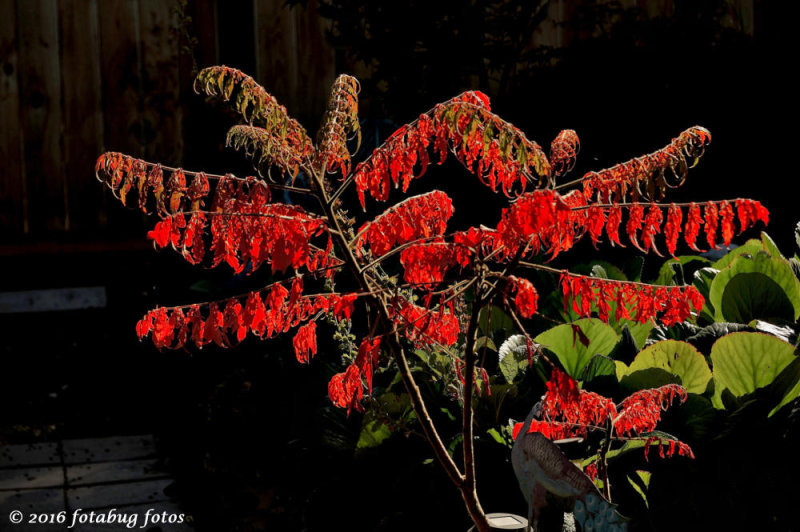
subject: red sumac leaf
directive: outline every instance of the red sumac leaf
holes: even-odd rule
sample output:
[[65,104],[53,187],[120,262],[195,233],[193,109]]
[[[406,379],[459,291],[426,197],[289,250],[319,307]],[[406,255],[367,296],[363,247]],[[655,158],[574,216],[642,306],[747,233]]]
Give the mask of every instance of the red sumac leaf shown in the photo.
[[717,205],[713,202],[709,201],[705,205],[704,217],[705,221],[705,230],[706,240],[711,250],[716,248],[716,235],[719,219]]
[[696,247],[696,240],[699,234],[703,219],[701,213],[701,207],[695,203],[691,203],[687,215],[687,220],[684,232],[684,238],[688,246],[692,249],[699,252],[703,251]]
[[669,207],[667,214],[667,219],[664,225],[664,231],[667,249],[671,256],[675,257],[675,253],[681,227],[683,214],[681,208],[672,203]]
[[297,360],[302,363],[306,363],[317,353],[316,324],[315,320],[310,322],[300,327],[295,335],[293,339],[293,345]]

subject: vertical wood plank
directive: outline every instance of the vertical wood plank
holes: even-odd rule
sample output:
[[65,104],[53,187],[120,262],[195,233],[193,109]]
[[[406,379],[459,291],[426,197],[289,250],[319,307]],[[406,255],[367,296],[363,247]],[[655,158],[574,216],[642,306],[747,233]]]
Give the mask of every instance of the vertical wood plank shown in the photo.
[[161,0],[139,0],[139,12],[141,47],[142,104],[142,137],[146,159],[172,164],[180,164],[183,152],[182,129],[182,109],[180,99],[180,67],[176,20],[172,3]]
[[293,9],[298,23],[298,40],[297,53],[298,75],[298,89],[303,98],[299,111],[301,116],[309,117],[308,126],[313,134],[326,108],[330,88],[336,76],[334,51],[327,41],[326,32],[329,24],[318,14],[318,3],[314,0],[310,0],[303,9],[298,6]]
[[[102,83],[103,126],[105,150],[122,152],[137,157],[144,156],[144,147],[141,137],[140,89],[141,85],[138,31],[138,0],[103,0],[98,2],[98,31],[100,43],[100,67]],[[113,228],[116,238],[141,238],[145,225],[142,218],[136,219],[113,199],[107,189],[104,189],[108,227]]]
[[296,18],[295,10],[287,8],[282,2],[255,0],[254,5],[254,18],[256,69],[256,80],[283,105],[287,107],[290,115],[298,118],[298,79]]
[[137,36],[138,8],[138,0],[102,0],[98,5],[100,47],[105,145],[107,150],[119,151],[138,156],[143,155],[143,145],[141,141],[140,92],[140,82],[139,53]]
[[0,225],[3,229],[2,240],[7,241],[19,237],[27,228],[23,182],[22,139],[19,110],[18,59],[16,39],[16,9],[14,0],[0,0],[0,13],[4,13],[0,20],[0,118],[0,172]]
[[69,227],[71,231],[84,234],[95,232],[104,220],[103,205],[104,191],[94,178],[94,163],[98,155],[103,152],[103,124],[100,68],[97,0],[59,0],[59,13],[61,40],[61,79],[63,96],[64,148],[64,166],[66,173],[68,194],[67,198]]
[[[220,114],[212,111],[205,103],[204,98],[194,93],[193,84],[197,71],[193,71],[192,57],[182,48],[189,44],[184,38],[179,44],[181,48],[180,59],[180,98],[183,117],[182,129],[184,144],[182,158],[183,165],[192,169],[201,168],[210,170],[214,167],[208,164],[212,161],[220,162],[216,155],[224,139],[225,125],[219,124],[218,130],[216,122],[220,120]],[[189,38],[194,37],[198,41],[193,53],[197,70],[219,64],[216,11],[216,1],[187,3],[185,14],[191,18],[191,23],[188,28]],[[208,132],[215,132],[219,135],[212,135]]]
[[26,186],[30,232],[34,234],[49,233],[68,229],[65,208],[67,186],[62,156],[62,143],[61,83],[59,59],[58,10],[55,0],[19,0],[16,5],[18,26],[19,62],[24,66],[19,78],[22,109],[21,118],[25,139],[24,158]]

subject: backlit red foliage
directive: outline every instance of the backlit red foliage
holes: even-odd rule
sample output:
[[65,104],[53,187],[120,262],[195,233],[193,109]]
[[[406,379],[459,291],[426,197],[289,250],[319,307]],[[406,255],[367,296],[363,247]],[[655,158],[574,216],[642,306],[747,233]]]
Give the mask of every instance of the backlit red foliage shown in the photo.
[[[770,218],[766,209],[757,201],[742,199],[685,204],[656,204],[667,188],[680,185],[712,137],[700,126],[687,129],[662,149],[601,171],[586,173],[575,190],[563,191],[554,181],[573,169],[581,145],[575,130],[562,130],[550,144],[549,157],[518,128],[493,113],[487,95],[471,90],[434,107],[394,133],[365,159],[354,165],[350,151],[359,145],[358,80],[346,75],[337,77],[315,142],[278,102],[250,77],[231,67],[206,68],[196,77],[195,90],[228,101],[246,121],[228,131],[228,144],[253,159],[260,176],[242,178],[167,167],[111,151],[99,157],[95,172],[121,202],[160,217],[148,236],[157,248],[171,247],[191,263],[212,267],[225,263],[236,273],[251,273],[268,264],[277,281],[262,289],[213,302],[153,309],[135,327],[140,338],[149,337],[158,348],[178,349],[190,344],[229,347],[252,335],[266,339],[298,327],[293,340],[295,357],[308,363],[316,353],[319,317],[349,322],[358,305],[387,330],[373,331],[360,343],[357,356],[347,355],[347,369],[332,379],[329,394],[336,405],[359,410],[364,386],[371,393],[373,372],[380,358],[381,342],[394,341],[395,332],[420,350],[447,349],[455,353],[464,340],[465,315],[473,301],[467,292],[480,287],[493,295],[481,304],[507,304],[516,318],[531,319],[538,310],[539,293],[532,282],[518,275],[518,266],[547,268],[527,261],[545,254],[548,261],[569,250],[586,235],[597,248],[607,239],[612,245],[624,246],[619,231],[640,251],[678,253],[681,237],[695,251],[701,229],[709,246],[730,243],[735,234]],[[565,307],[582,316],[645,322],[654,318],[669,326],[692,318],[704,302],[694,287],[671,287],[622,282],[563,273],[559,281]],[[351,183],[363,209],[367,196],[385,202],[394,188],[406,193],[412,181],[422,176],[432,161],[443,163],[450,154],[492,191],[512,198],[493,226],[477,226],[449,233],[446,226],[455,213],[452,199],[437,189],[395,203],[370,221],[351,217],[344,203]],[[552,435],[574,432],[570,425],[600,423],[614,412],[608,400],[576,389],[571,400],[559,395],[569,383],[556,375],[557,386],[548,392],[551,412],[563,417],[546,421]],[[490,392],[486,368],[473,365],[475,390]],[[348,293],[336,292],[337,274],[350,273]]]
[[634,393],[620,403],[620,413],[615,422],[615,429],[619,435],[638,435],[653,431],[661,417],[661,411],[667,409],[677,397],[681,402],[685,402],[687,398],[686,390],[681,386],[673,384],[669,384],[657,388],[642,390]]
[[[646,442],[643,453],[647,459],[650,444],[658,444],[660,457],[672,457],[676,451],[682,456],[694,457],[690,447],[681,441],[647,434],[654,430],[661,417],[661,412],[669,408],[676,398],[682,402],[688,397],[685,389],[679,385],[671,384],[657,388],[641,390],[631,395],[616,405],[609,399],[598,394],[580,389],[577,382],[558,368],[554,368],[546,385],[547,390],[543,399],[540,420],[533,420],[529,432],[539,432],[553,440],[575,437],[586,437],[592,430],[605,430],[610,422],[612,432],[623,438],[643,438]],[[518,422],[513,428],[513,438],[516,439],[523,424]]]
[[374,220],[366,223],[360,228],[355,246],[357,252],[361,251],[362,247],[366,242],[374,257],[380,256],[385,254],[397,245],[423,238],[428,238],[444,234],[448,222],[454,211],[451,199],[444,193],[440,191],[433,191],[428,193],[409,198],[388,209]]
[[538,144],[527,139],[522,132],[490,111],[488,97],[479,91],[468,92],[439,105],[413,122],[398,129],[368,159],[357,166],[353,174],[362,207],[364,207],[366,191],[377,201],[386,201],[391,187],[407,190],[411,180],[424,174],[430,162],[429,148],[438,153],[440,165],[446,158],[451,151],[461,163],[476,174],[495,193],[499,187],[505,195],[510,195],[514,189],[524,191],[530,181],[540,182],[550,177],[550,165]]
[[532,283],[526,279],[518,278],[513,276],[509,276],[509,290],[515,294],[514,300],[514,304],[520,316],[524,318],[530,318],[536,313],[538,306],[538,293]]
[[[184,347],[189,339],[200,348],[212,342],[224,348],[242,341],[248,333],[263,338],[270,338],[278,334],[286,332],[320,312],[329,312],[342,319],[350,319],[357,294],[322,294],[314,296],[302,296],[302,280],[295,278],[289,291],[280,283],[240,297],[202,305],[190,305],[179,307],[160,307],[149,312],[137,323],[136,332],[140,339],[150,335],[155,347],[177,349]],[[316,353],[316,325],[309,327],[298,333],[301,337],[294,343],[298,359],[306,361],[307,355]]]
[[433,310],[410,303],[404,297],[397,297],[392,302],[391,312],[397,328],[401,331],[408,340],[419,346],[431,346],[437,344],[444,346],[451,346],[457,342],[460,329],[458,320],[451,310],[441,306],[439,310]]
[[607,323],[612,319],[616,320],[627,319],[643,323],[656,318],[667,326],[687,320],[693,312],[699,312],[702,308],[704,300],[701,294],[692,286],[683,287],[673,286],[660,286],[629,282],[618,281],[572,274],[565,271],[561,274],[560,285],[563,296],[565,312],[571,309],[581,316],[590,317],[595,310],[598,318]]
[[[684,131],[666,147],[651,153],[600,171],[587,173],[583,178],[583,192],[587,199],[594,197],[603,202],[622,201],[630,195],[634,201],[643,196],[651,198],[663,196],[667,187],[673,188],[681,185],[686,178],[687,170],[696,163],[711,139],[710,133],[704,128],[696,126]],[[672,174],[673,182],[668,181],[668,172]],[[687,161],[687,157],[693,161]]]

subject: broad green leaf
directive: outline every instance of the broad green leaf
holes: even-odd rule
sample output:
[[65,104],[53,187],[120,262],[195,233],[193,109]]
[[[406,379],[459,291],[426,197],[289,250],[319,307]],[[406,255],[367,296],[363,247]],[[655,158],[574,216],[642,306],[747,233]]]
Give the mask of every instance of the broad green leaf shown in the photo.
[[705,299],[705,302],[699,316],[703,318],[708,322],[713,322],[715,311],[713,306],[710,301],[709,297],[711,286],[715,277],[719,274],[719,270],[709,267],[698,269],[694,274],[693,284]]
[[628,374],[623,377],[620,382],[623,389],[628,392],[632,392],[645,389],[655,388],[669,384],[680,384],[680,377],[666,369],[655,367],[649,367]]
[[499,368],[503,376],[509,384],[513,383],[517,376],[525,370],[529,363],[527,349],[527,340],[525,335],[513,335],[501,344],[498,352]]
[[800,283],[785,260],[771,257],[764,251],[752,256],[741,256],[727,267],[719,272],[712,282],[709,297],[710,303],[715,308],[715,321],[736,321],[746,324],[754,319],[764,319],[768,321],[776,319],[795,321],[800,315]]
[[655,325],[654,321],[650,320],[644,323],[634,322],[627,320],[621,320],[621,324],[623,327],[627,327],[637,346],[640,348],[644,346],[651,332]]
[[735,332],[721,338],[714,343],[711,352],[711,357],[714,373],[715,389],[712,402],[716,408],[723,408],[722,393],[727,389],[733,396],[738,397],[751,393],[757,389],[769,385],[782,370],[795,359],[794,347],[790,344],[770,335],[754,332]]
[[627,375],[628,371],[628,366],[624,363],[615,359],[615,367],[617,380],[620,381]]
[[[793,400],[800,395],[800,358],[796,357],[781,373],[776,381],[784,381],[776,383],[780,385],[794,381],[794,386],[788,390],[783,398],[775,408],[768,414],[771,416],[783,406]],[[778,387],[785,389],[782,385]]]
[[[612,350],[620,338],[613,328],[599,320],[586,318],[568,324],[560,325],[543,332],[533,340],[555,354],[568,374],[578,380],[583,369],[595,354],[608,355]],[[573,326],[577,326],[589,340],[589,344],[585,347],[573,331]]]
[[678,377],[678,382],[690,393],[701,394],[705,392],[712,375],[703,355],[699,352],[689,343],[673,340],[665,340],[651,345],[642,350],[630,365],[628,369],[628,374],[623,380],[623,384],[636,382],[636,373],[647,370],[658,369]]
[[785,258],[780,251],[777,246],[777,245],[766,232],[761,232],[761,240],[765,251],[773,257],[776,258],[780,258],[785,260]]
[[767,275],[760,273],[740,273],[731,278],[724,290],[718,316],[734,322],[747,323],[759,318],[776,321],[793,321],[794,309],[790,300],[780,285]]
[[620,340],[609,355],[610,358],[616,361],[621,361],[627,363],[632,362],[639,351],[639,345],[626,325],[624,326],[620,332]]
[[749,325],[726,322],[716,322],[699,330],[697,333],[687,338],[686,341],[694,346],[700,352],[706,354],[710,354],[711,348],[714,342],[720,338],[733,332],[740,332],[745,331],[752,332],[755,330]]
[[710,264],[711,261],[703,257],[694,255],[689,255],[685,256],[681,256],[665,261],[661,267],[658,276],[653,284],[662,285],[683,285],[688,283],[684,273],[684,266],[692,262],[697,262],[703,264]]
[[730,265],[734,260],[743,255],[748,255],[752,256],[765,251],[764,244],[760,239],[750,239],[742,245],[730,251],[711,265],[711,268],[720,270]]
[[591,358],[589,363],[584,367],[580,380],[589,382],[599,377],[608,376],[616,377],[616,368],[615,361],[608,357],[601,355],[596,355]]

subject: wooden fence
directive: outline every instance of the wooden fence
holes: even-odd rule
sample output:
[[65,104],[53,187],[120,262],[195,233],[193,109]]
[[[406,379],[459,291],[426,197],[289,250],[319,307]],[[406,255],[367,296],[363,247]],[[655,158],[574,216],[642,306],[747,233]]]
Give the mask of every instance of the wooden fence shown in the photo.
[[108,195],[94,179],[94,159],[105,150],[121,151],[165,164],[181,164],[185,156],[184,142],[205,132],[187,129],[187,101],[191,99],[192,59],[186,49],[185,29],[199,40],[193,54],[200,68],[221,62],[247,69],[273,93],[292,112],[302,115],[321,108],[334,74],[333,52],[324,39],[325,24],[312,1],[305,7],[285,8],[283,0],[232,2],[203,1],[189,2],[183,13],[192,18],[188,26],[178,10],[179,2],[164,0],[0,0],[0,229],[0,244],[65,239],[92,239],[119,210],[109,207]]
[[[315,0],[288,9],[282,0],[189,0],[179,17],[179,0],[0,0],[0,245],[70,239],[79,241],[102,240],[105,227],[112,226],[121,209],[110,206],[109,195],[94,181],[93,168],[97,155],[111,149],[171,165],[188,164],[192,158],[186,147],[202,150],[209,135],[224,135],[193,116],[200,108],[197,97],[191,96],[192,56],[185,52],[185,30],[199,41],[192,53],[199,67],[223,63],[251,73],[298,118],[317,120],[324,107],[326,95],[335,74],[335,54],[324,38],[328,23],[319,16]],[[568,40],[562,23],[581,5],[580,0],[553,0],[550,6],[551,25],[543,27],[533,43],[560,47]],[[750,35],[753,31],[753,12],[764,0],[732,0],[738,25]],[[624,7],[645,6],[650,15],[668,15],[679,0],[622,0]]]

